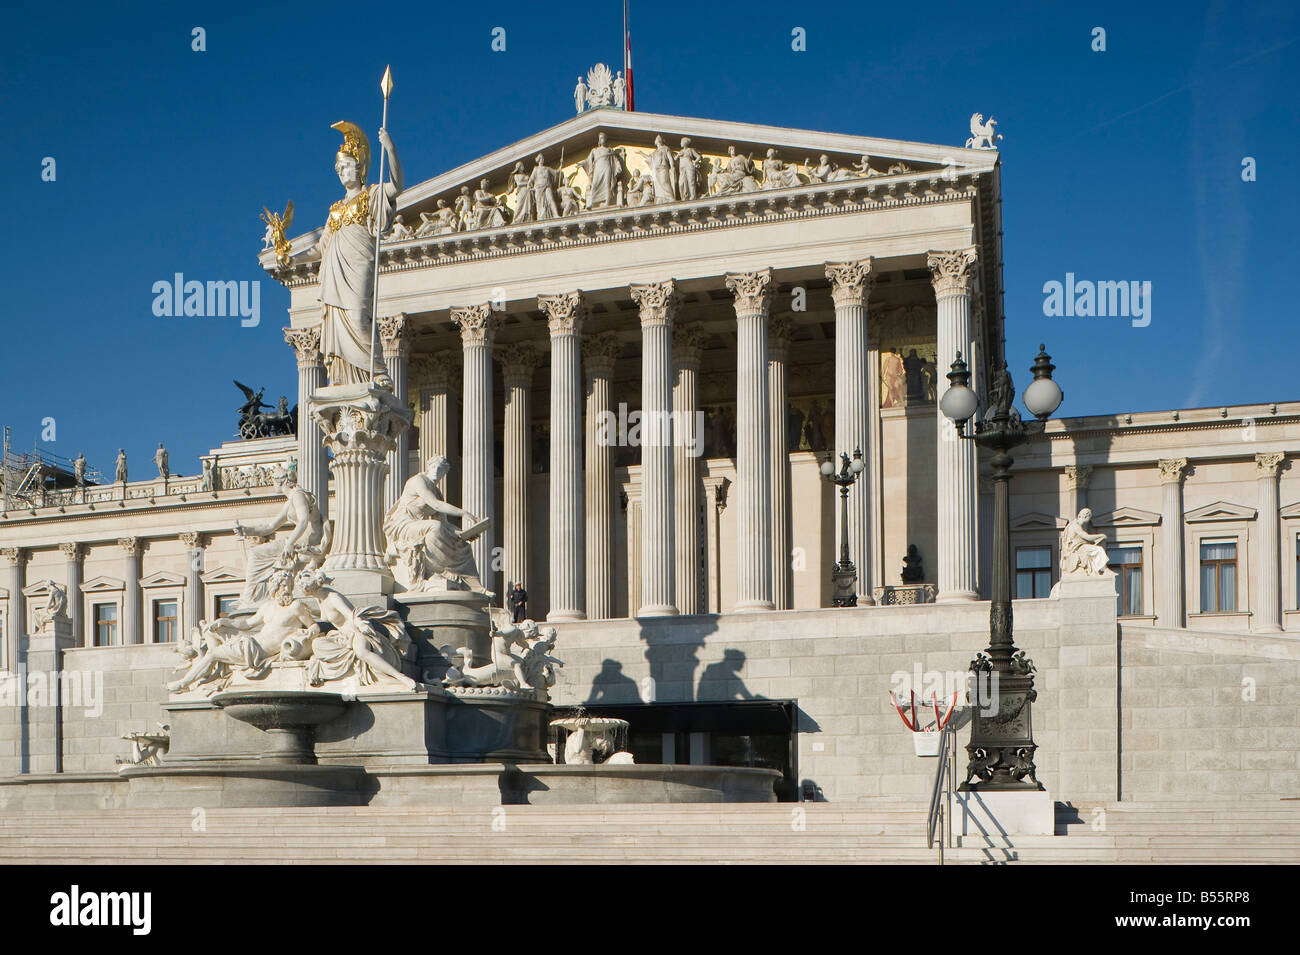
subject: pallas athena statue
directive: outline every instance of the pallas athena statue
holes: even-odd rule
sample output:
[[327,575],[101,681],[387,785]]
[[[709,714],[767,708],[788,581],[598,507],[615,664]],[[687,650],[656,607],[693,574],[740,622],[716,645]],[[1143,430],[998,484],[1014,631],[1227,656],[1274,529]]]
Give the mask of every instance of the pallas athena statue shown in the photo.
[[322,309],[321,346],[330,385],[363,383],[374,380],[391,388],[381,357],[372,355],[371,342],[372,300],[375,278],[375,236],[391,222],[397,196],[402,192],[403,175],[393,144],[385,128],[377,133],[391,168],[391,181],[366,186],[371,148],[362,129],[345,120],[332,126],[342,132],[344,140],[336,155],[335,169],[346,195],[332,205],[319,246],[321,258],[319,295]]

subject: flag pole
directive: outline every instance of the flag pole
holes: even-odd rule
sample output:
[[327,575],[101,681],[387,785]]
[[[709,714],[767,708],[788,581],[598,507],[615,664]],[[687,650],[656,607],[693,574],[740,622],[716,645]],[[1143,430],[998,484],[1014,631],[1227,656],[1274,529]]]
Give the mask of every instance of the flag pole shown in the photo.
[[[374,279],[372,287],[372,299],[370,355],[370,375],[372,383],[375,378],[375,354],[380,264],[380,247],[383,223],[382,214],[386,151],[381,141],[377,198],[376,207],[373,211],[375,224]],[[380,84],[383,98],[381,129],[386,130],[389,97],[393,87],[390,66],[387,65]]]

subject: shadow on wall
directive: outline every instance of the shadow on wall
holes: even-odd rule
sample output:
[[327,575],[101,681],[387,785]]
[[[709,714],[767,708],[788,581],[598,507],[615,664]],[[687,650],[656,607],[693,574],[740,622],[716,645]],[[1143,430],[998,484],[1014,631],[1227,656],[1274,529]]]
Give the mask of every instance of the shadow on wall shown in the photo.
[[641,638],[647,645],[645,655],[650,671],[650,684],[643,689],[641,697],[644,702],[689,702],[695,699],[695,674],[700,665],[699,653],[706,645],[706,637],[717,630],[717,618],[712,615],[699,615],[661,618],[644,618],[639,620]]
[[638,684],[631,678],[625,675],[622,670],[622,662],[607,658],[602,661],[601,670],[593,679],[591,689],[586,704],[641,703],[641,697]]
[[707,666],[700,677],[696,699],[712,701],[754,700],[765,698],[751,693],[740,676],[740,671],[744,668],[746,657],[742,650],[730,648],[724,652],[723,659]]

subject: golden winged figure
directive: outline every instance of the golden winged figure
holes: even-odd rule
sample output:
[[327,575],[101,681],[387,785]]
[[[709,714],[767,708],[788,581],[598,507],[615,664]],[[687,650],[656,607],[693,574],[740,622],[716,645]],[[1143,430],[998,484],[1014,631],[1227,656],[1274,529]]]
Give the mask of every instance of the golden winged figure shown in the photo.
[[259,218],[267,224],[267,228],[264,238],[264,248],[275,248],[278,265],[282,267],[288,266],[290,262],[290,244],[286,237],[286,231],[290,226],[293,220],[293,203],[290,199],[283,214],[274,213],[265,207],[263,213]]

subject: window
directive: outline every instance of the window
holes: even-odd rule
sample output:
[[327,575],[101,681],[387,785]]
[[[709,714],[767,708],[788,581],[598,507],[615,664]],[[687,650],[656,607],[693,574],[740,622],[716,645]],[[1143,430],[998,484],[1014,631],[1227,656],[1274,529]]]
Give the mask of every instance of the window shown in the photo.
[[1201,613],[1228,613],[1236,611],[1237,559],[1236,540],[1202,541],[1200,548],[1201,582]]
[[221,618],[229,616],[237,610],[238,606],[238,596],[217,596],[214,600],[214,612],[216,618]]
[[154,600],[153,605],[153,639],[155,643],[169,643],[177,640],[179,626],[178,613],[178,602],[174,600]]
[[1117,576],[1118,590],[1118,603],[1117,612],[1119,616],[1136,616],[1142,614],[1142,549],[1140,544],[1117,544],[1108,549],[1109,567]]
[[1021,547],[1016,549],[1016,588],[1015,595],[1016,599],[1041,598],[1048,597],[1051,589],[1051,546],[1038,547]]
[[118,608],[116,603],[99,603],[93,605],[94,635],[94,646],[102,647],[119,645],[118,632]]

